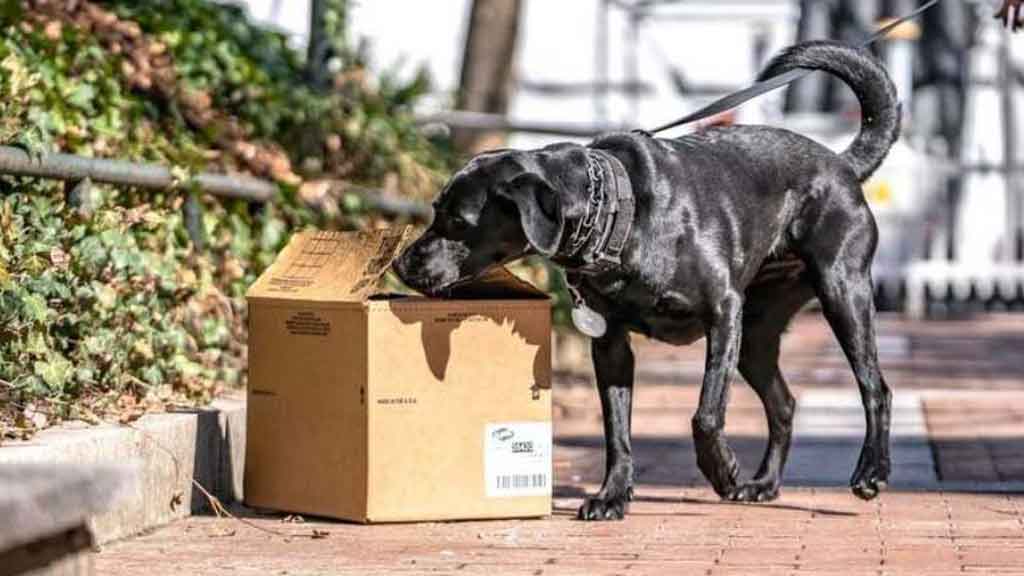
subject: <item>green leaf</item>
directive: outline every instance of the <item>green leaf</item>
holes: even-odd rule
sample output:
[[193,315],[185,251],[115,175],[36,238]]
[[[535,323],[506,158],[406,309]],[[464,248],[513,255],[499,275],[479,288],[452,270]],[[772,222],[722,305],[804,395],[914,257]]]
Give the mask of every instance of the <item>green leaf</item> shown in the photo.
[[100,307],[110,310],[116,306],[118,298],[117,291],[108,285],[105,285],[94,283],[93,288],[98,303]]
[[77,85],[67,96],[67,102],[72,105],[84,111],[89,112],[93,111],[93,102],[96,96],[96,89],[90,84],[82,83]]
[[49,389],[56,392],[62,391],[72,375],[72,364],[63,358],[55,358],[45,362],[36,362],[34,365],[34,373],[39,376]]
[[39,323],[45,323],[49,317],[50,311],[45,301],[40,296],[33,294],[27,294],[22,300],[24,312],[28,320]]

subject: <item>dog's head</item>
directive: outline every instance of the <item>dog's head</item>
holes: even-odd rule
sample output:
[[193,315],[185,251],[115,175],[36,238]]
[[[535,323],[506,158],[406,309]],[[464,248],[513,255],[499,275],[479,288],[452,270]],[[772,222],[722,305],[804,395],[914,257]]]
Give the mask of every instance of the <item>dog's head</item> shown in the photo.
[[586,158],[582,147],[561,145],[536,151],[501,151],[486,153],[474,158],[448,182],[434,202],[434,218],[430,227],[395,261],[395,270],[407,285],[428,295],[434,295],[457,283],[477,277],[492,266],[509,262],[531,253],[549,256],[555,255],[561,242],[566,212],[567,196],[562,192],[576,183],[581,176],[586,181]]

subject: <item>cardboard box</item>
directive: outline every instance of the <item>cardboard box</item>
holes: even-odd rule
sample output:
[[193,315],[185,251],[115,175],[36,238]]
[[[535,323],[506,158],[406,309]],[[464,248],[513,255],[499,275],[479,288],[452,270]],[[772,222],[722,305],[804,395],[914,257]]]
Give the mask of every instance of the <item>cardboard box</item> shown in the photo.
[[448,300],[379,295],[375,288],[406,240],[407,229],[366,233],[307,232],[298,234],[249,291],[249,372],[245,499],[250,506],[365,522],[531,517],[551,514],[551,492],[550,301],[543,293],[501,269]]

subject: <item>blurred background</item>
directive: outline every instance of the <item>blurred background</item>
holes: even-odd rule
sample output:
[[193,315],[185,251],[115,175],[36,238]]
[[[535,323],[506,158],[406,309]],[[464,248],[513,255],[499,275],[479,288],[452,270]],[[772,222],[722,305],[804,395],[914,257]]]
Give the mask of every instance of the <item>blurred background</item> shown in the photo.
[[[0,423],[0,437],[20,438],[65,419],[133,418],[174,404],[196,405],[245,383],[246,290],[295,230],[311,226],[349,230],[430,221],[429,200],[470,154],[501,146],[534,147],[565,140],[586,142],[602,132],[659,126],[749,83],[774,52],[799,40],[830,38],[859,43],[882,24],[919,6],[914,0],[476,0],[245,0],[1,0],[0,5]],[[877,300],[894,332],[881,335],[898,359],[936,347],[1008,382],[1022,361],[1001,351],[1019,347],[1024,307],[1024,141],[1024,36],[1006,32],[992,16],[998,6],[986,1],[946,0],[874,47],[898,85],[906,117],[903,137],[865,191],[882,230],[875,272]],[[846,87],[819,74],[701,124],[669,131],[669,137],[710,124],[763,123],[791,128],[841,150],[859,127],[859,107]],[[517,270],[555,295],[557,323],[566,324],[566,301],[559,274],[531,261]],[[74,166],[108,159],[101,180],[84,180]],[[943,341],[935,330],[953,337],[968,324],[981,331],[966,341]],[[206,173],[227,174],[227,180],[211,188]],[[567,335],[563,350],[586,349]],[[908,376],[920,377],[920,364],[907,364]],[[699,371],[699,346],[687,355]]]
[[[353,33],[374,45],[378,66],[425,65],[434,81],[432,97],[417,110],[453,131],[462,150],[497,146],[489,137],[515,147],[534,147],[569,138],[583,142],[599,132],[661,125],[750,82],[770,56],[794,41],[827,38],[859,43],[888,18],[904,15],[918,6],[916,0],[575,0],[559,3],[449,0],[422,5],[383,0],[355,4],[352,14]],[[993,16],[994,2],[944,2],[876,47],[896,81],[906,110],[905,135],[867,191],[884,233],[875,271],[880,306],[920,316],[983,309],[996,310],[1024,308],[1022,210],[1020,174],[1024,95],[1019,89],[1024,44],[999,28]],[[851,92],[840,83],[819,74],[791,88],[750,103],[718,121],[786,126],[841,150],[859,126],[859,108]],[[301,14],[283,15],[282,2],[253,2],[254,12],[290,29],[299,43],[306,33]],[[458,141],[459,130],[489,126],[508,128],[495,135],[477,133],[473,144]]]
[[[432,80],[431,93],[415,108],[426,129],[454,134],[457,149],[465,153],[503,145],[532,148],[567,139],[583,142],[601,132],[659,125],[747,84],[774,53],[797,40],[830,38],[859,43],[888,18],[904,15],[918,6],[916,0],[723,0],[574,0],[563,2],[441,0],[424,5],[384,0],[354,4],[351,9],[352,34],[372,46],[374,64],[406,76],[425,69]],[[921,317],[983,309],[1021,309],[1024,305],[1022,202],[1019,183],[1024,116],[1016,111],[1024,102],[1020,89],[1022,45],[990,18],[998,2],[958,0],[941,4],[876,47],[897,83],[907,113],[903,138],[867,191],[884,233],[875,272],[880,307]],[[789,127],[840,150],[859,126],[859,108],[851,92],[840,83],[818,75],[719,118],[718,122],[761,123]],[[311,3],[251,0],[248,7],[260,20],[285,29],[296,46],[308,43]]]

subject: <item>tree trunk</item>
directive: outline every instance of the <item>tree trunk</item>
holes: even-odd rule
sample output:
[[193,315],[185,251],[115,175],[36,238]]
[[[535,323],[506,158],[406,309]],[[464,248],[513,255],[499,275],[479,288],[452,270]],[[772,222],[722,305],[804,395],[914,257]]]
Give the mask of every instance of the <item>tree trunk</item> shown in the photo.
[[331,76],[339,71],[343,64],[342,60],[347,57],[347,0],[312,0],[311,5],[309,38],[306,69],[307,79],[314,87],[327,88],[330,83]]
[[[521,0],[474,0],[469,21],[456,106],[459,110],[503,115],[507,113],[512,86],[514,61],[522,4]],[[505,134],[501,132],[488,132],[469,130],[455,130],[453,134],[454,147],[460,152],[473,154],[505,145]]]

